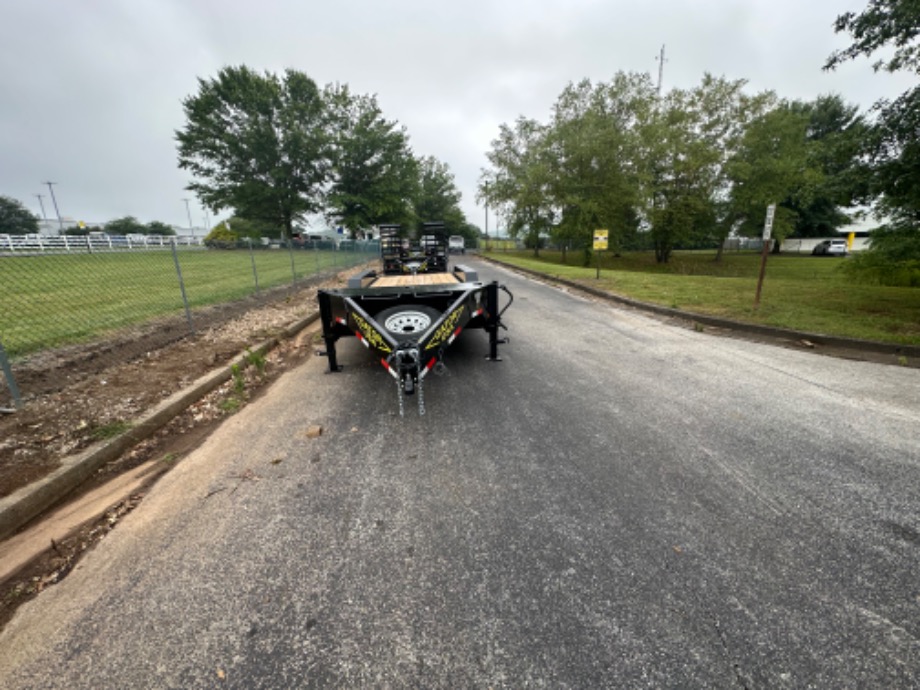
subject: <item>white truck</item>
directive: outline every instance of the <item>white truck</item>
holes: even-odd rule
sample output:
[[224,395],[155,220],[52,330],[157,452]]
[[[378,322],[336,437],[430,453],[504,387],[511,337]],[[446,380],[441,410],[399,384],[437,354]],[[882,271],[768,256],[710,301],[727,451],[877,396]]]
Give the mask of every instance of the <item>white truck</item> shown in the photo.
[[448,249],[450,253],[458,253],[465,254],[465,240],[463,236],[453,235],[448,238]]

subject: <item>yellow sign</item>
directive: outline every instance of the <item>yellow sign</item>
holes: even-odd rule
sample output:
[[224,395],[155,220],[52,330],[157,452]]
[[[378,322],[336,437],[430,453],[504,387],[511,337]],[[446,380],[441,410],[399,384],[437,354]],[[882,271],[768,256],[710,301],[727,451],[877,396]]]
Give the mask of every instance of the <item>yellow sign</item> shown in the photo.
[[608,239],[609,231],[605,229],[594,230],[593,249],[596,250],[604,250],[608,249]]

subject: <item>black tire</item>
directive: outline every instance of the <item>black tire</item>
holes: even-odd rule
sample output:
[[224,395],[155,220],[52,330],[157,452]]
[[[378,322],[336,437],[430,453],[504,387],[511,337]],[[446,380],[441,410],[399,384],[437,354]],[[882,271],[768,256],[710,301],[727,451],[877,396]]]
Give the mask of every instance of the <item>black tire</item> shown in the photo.
[[385,331],[399,343],[416,340],[424,333],[442,316],[441,312],[434,308],[423,305],[399,305],[382,310],[373,318]]

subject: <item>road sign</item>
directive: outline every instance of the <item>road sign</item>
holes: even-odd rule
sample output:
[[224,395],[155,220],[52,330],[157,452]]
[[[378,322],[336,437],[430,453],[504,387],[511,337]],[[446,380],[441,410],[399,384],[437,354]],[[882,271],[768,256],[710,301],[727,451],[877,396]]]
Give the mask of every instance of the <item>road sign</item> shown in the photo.
[[609,231],[605,229],[599,229],[594,231],[593,248],[595,250],[608,250],[608,241]]
[[770,204],[767,209],[767,213],[763,233],[763,241],[767,241],[771,240],[772,228],[775,214],[776,204]]

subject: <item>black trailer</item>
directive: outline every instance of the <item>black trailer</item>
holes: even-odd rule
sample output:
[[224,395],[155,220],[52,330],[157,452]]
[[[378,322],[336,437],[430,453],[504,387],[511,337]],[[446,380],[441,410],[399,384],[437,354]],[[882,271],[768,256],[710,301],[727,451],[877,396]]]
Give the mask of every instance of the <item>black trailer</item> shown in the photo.
[[[331,372],[339,371],[335,346],[339,337],[354,336],[377,355],[380,363],[397,382],[400,415],[404,413],[404,396],[417,394],[420,415],[424,413],[423,381],[431,371],[443,366],[444,353],[464,329],[483,329],[488,335],[488,360],[499,361],[498,346],[509,341],[499,337],[499,329],[505,329],[501,317],[513,300],[511,293],[496,281],[485,283],[479,281],[477,271],[459,264],[449,271],[447,241],[442,224],[425,224],[417,242],[401,237],[399,225],[381,226],[382,273],[370,269],[350,278],[345,289],[320,290],[318,296],[325,346]],[[503,309],[499,303],[500,291],[509,297]]]

